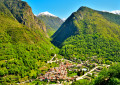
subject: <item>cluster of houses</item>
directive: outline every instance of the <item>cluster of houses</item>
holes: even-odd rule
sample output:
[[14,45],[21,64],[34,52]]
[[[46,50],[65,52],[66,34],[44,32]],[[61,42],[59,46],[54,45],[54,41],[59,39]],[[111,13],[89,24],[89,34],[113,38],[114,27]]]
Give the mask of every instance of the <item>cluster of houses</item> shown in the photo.
[[61,63],[60,66],[61,67],[56,67],[52,68],[47,72],[46,73],[46,74],[39,77],[40,80],[43,81],[47,80],[48,82],[51,81],[65,80],[70,81],[75,79],[76,78],[67,77],[67,69],[65,68],[68,68],[73,67],[72,63],[70,63],[66,62],[68,63],[63,64],[65,63]]
[[[76,75],[77,76],[71,77],[66,76],[68,75],[68,71],[72,71],[76,72],[83,71],[81,72],[85,71],[83,72],[91,71],[89,70],[97,66],[97,63],[90,63],[89,59],[88,61],[80,61],[82,62],[76,65],[71,63],[70,64],[67,60],[65,63],[61,62],[60,63],[59,61],[60,65],[59,67],[50,68],[49,71],[46,72],[45,75],[42,75],[38,77],[41,81],[48,81],[46,82],[54,81],[58,83],[60,83],[60,81],[75,81],[77,77],[80,77]],[[100,72],[101,70],[101,68],[97,68],[97,70],[96,68],[94,74],[96,74],[96,72]],[[93,75],[92,74],[91,72],[90,74],[88,74],[88,77],[86,74],[85,78],[90,79],[91,79],[89,76],[89,75]]]

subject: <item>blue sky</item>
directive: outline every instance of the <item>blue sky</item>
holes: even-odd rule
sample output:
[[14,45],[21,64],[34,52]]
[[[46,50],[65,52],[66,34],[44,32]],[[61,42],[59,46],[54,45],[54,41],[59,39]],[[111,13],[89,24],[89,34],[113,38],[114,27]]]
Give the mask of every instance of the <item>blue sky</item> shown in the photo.
[[41,12],[43,12],[47,11],[61,18],[68,18],[71,14],[72,13],[76,11],[82,6],[86,6],[96,10],[100,10],[103,11],[101,10],[111,11],[116,10],[120,10],[120,0],[21,0],[24,1],[29,2],[27,3],[31,6],[33,13],[37,15],[38,14]]

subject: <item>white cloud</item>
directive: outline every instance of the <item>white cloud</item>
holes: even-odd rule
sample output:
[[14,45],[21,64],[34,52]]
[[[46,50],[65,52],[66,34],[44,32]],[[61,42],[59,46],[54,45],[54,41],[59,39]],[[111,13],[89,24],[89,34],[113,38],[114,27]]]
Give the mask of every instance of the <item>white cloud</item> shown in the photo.
[[56,17],[58,17],[52,14],[47,11],[46,12],[42,12],[37,15],[37,16],[44,15],[51,16]]
[[65,18],[61,19],[64,21],[67,19]]
[[33,15],[38,16],[36,14]]
[[120,10],[114,10],[116,11],[111,11],[111,13],[120,15]]
[[120,10],[108,11],[103,10],[103,12],[107,12],[120,15]]

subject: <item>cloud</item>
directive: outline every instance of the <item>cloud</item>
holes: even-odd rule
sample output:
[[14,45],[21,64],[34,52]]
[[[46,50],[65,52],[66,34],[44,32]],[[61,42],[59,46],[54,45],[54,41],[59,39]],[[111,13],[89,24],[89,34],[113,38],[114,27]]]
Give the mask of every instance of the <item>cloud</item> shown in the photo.
[[103,12],[107,12],[120,15],[120,10],[108,11],[103,10]]
[[114,10],[116,11],[111,11],[111,13],[120,15],[120,10]]
[[38,16],[36,14],[33,15]]
[[61,19],[64,21],[67,19],[65,18]]

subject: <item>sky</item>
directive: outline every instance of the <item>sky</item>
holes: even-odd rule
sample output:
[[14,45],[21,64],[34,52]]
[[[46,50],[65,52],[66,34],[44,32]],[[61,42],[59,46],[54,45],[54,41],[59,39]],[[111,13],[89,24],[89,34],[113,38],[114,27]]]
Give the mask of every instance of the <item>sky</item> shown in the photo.
[[68,18],[72,13],[76,11],[82,6],[86,6],[93,9],[101,11],[107,11],[120,10],[120,0],[23,0],[21,1],[26,1],[31,7],[34,14],[37,15],[42,12],[48,11],[49,12],[61,18],[61,19],[66,18]]

